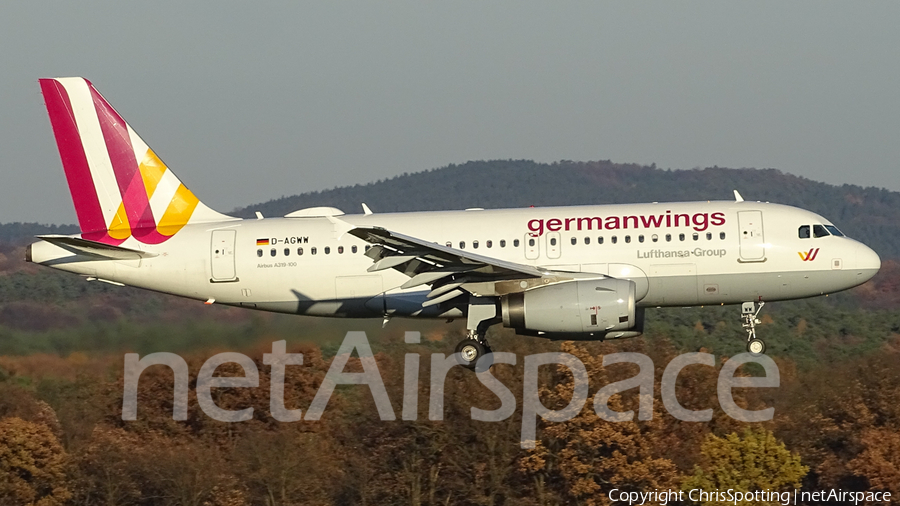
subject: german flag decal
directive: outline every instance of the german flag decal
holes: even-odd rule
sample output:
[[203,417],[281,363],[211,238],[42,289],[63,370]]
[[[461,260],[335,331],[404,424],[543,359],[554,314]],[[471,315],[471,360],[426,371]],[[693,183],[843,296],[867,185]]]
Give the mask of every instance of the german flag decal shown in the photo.
[[269,245],[270,243],[270,239],[266,238],[262,239],[257,239],[257,246],[265,245]]

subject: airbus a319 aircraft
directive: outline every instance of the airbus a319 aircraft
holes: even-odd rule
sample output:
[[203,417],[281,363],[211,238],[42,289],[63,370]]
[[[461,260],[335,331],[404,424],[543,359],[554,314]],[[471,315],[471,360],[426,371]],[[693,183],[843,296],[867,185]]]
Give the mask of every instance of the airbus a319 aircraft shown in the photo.
[[285,313],[331,317],[368,318],[466,318],[469,336],[456,347],[461,364],[471,367],[491,349],[484,337],[489,326],[501,323],[522,335],[572,340],[616,339],[641,335],[646,307],[739,304],[749,352],[763,354],[766,344],[756,336],[757,314],[765,302],[809,297],[848,289],[871,279],[881,266],[879,256],[864,244],[847,237],[824,217],[796,207],[742,200],[737,190],[733,201],[667,203],[374,214],[362,203],[364,214],[351,216],[331,207],[303,209],[279,218],[240,219],[216,212],[200,202],[96,90],[83,78],[40,79],[42,90],[82,233],[70,236],[46,235],[26,249],[28,261],[110,283],[133,286],[213,303]]

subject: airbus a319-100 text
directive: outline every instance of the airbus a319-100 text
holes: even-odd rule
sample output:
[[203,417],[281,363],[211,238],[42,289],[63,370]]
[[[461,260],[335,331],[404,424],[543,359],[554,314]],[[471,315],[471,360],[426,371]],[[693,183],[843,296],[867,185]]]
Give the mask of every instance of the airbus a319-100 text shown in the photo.
[[200,202],[96,90],[83,77],[39,80],[80,226],[81,234],[42,236],[26,250],[28,261],[95,279],[209,302],[283,313],[348,318],[466,318],[469,337],[457,345],[458,360],[470,367],[490,350],[485,337],[488,326],[501,323],[523,335],[572,340],[625,338],[642,334],[645,307],[739,304],[749,352],[763,354],[766,345],[756,335],[757,314],[765,302],[809,297],[847,289],[869,280],[881,268],[879,256],[864,244],[847,237],[823,216],[791,206],[744,201],[735,190],[735,201],[694,202],[375,214],[363,204],[364,215],[349,215],[330,207],[303,209],[279,218],[240,219],[216,212]]

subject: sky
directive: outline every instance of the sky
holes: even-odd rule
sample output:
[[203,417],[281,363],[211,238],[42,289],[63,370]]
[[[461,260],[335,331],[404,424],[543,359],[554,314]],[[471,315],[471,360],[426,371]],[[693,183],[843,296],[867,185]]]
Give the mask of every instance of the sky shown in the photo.
[[191,2],[156,0],[152,2],[31,0],[3,4],[0,22],[0,222],[75,223],[75,216],[37,81],[41,77],[86,76],[189,188],[209,206],[221,211],[298,193],[370,182],[409,172],[484,159],[607,160],[679,169],[713,166],[770,168],[834,184],[854,184],[900,190],[900,2],[767,1],[753,2],[609,2],[483,1]]

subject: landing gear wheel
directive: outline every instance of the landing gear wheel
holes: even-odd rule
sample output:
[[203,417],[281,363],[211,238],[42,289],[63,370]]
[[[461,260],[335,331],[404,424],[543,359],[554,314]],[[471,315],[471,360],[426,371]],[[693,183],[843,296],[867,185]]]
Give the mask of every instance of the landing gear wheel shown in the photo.
[[755,338],[748,341],[747,346],[747,351],[756,356],[759,356],[765,354],[766,346],[763,340]]
[[747,348],[748,352],[757,357],[763,355],[766,349],[765,342],[756,337],[756,325],[762,322],[757,317],[765,303],[764,301],[755,302],[750,302],[742,303],[742,326],[747,333]]
[[[455,353],[458,363],[464,367],[480,372],[489,369],[492,364],[492,351],[489,347],[475,339],[465,339],[456,346]],[[479,360],[486,356],[485,360]]]

